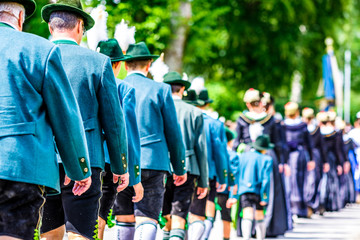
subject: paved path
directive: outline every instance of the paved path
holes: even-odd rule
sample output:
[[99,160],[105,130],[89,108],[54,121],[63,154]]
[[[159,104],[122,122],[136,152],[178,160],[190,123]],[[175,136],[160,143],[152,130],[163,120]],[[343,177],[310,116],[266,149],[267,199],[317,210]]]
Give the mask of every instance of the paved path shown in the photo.
[[[360,240],[360,205],[351,205],[340,211],[339,212],[325,213],[324,216],[315,215],[310,219],[296,219],[293,230],[288,232],[283,236],[276,238],[279,239],[302,240],[314,239],[315,240],[338,240],[342,239],[355,240]],[[216,218],[215,226],[210,236],[210,240],[222,240],[222,224],[219,218]],[[107,229],[105,235],[105,240],[116,240],[116,234],[113,229]],[[234,229],[231,235],[231,239],[237,240],[242,238],[237,237]],[[157,240],[161,240],[161,231],[157,231],[159,232]]]

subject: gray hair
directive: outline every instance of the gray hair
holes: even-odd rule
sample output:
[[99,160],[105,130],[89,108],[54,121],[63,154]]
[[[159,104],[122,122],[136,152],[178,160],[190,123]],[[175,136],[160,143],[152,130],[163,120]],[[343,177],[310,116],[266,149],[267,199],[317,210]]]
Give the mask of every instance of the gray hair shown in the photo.
[[70,30],[74,29],[79,19],[82,19],[75,14],[69,12],[57,11],[52,13],[51,13],[49,21],[50,27],[51,29],[56,30],[54,29],[63,30]]
[[23,23],[25,20],[25,10],[24,6],[18,3],[12,2],[0,2],[0,18],[10,21],[14,21],[14,18],[18,19],[21,11],[24,13]]

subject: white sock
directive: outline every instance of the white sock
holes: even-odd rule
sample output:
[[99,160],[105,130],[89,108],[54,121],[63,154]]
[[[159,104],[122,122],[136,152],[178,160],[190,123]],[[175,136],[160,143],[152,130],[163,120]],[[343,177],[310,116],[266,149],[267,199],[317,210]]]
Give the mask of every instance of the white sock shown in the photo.
[[116,222],[117,234],[117,240],[130,240],[134,239],[135,227],[135,223],[121,222]]
[[209,238],[211,231],[213,227],[214,218],[210,217],[206,217],[208,218],[204,220],[205,228],[204,232],[201,238],[201,240],[207,240]]
[[256,227],[255,225],[257,240],[264,240],[266,235],[266,226],[264,221],[262,220],[258,220],[260,221],[256,221]]
[[205,225],[203,221],[197,220],[199,221],[195,221],[189,225],[188,234],[188,240],[200,240],[202,235],[203,235],[205,229]]
[[247,219],[243,218],[241,221],[241,225],[242,235],[244,240],[249,240],[251,238],[251,234],[252,230],[253,220],[249,219]]
[[156,238],[157,229],[157,225],[155,222],[151,221],[145,221],[136,227],[135,232],[134,240],[155,240]]

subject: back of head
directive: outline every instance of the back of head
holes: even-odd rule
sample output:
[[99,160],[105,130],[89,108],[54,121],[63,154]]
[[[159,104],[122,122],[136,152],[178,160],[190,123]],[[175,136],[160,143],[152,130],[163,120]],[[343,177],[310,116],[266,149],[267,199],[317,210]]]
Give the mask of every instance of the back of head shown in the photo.
[[293,102],[288,102],[285,106],[285,114],[286,116],[291,118],[296,116],[296,113],[297,115],[299,109],[299,105],[297,103]]
[[259,91],[255,89],[251,88],[245,92],[243,100],[245,103],[249,103],[250,104],[254,107],[259,106],[261,99],[261,95]]
[[[19,3],[15,2],[0,2],[0,21],[2,21],[10,24],[14,26],[18,27],[18,20],[20,16],[20,14],[22,11],[24,15],[25,13],[25,7]],[[22,24],[21,22],[22,25],[25,19],[24,17],[22,19]]]
[[60,11],[56,11],[52,13],[51,13],[49,21],[50,27],[52,30],[56,30],[60,32],[69,31],[67,30],[72,30],[75,28],[78,21],[81,18],[74,14],[70,12]]

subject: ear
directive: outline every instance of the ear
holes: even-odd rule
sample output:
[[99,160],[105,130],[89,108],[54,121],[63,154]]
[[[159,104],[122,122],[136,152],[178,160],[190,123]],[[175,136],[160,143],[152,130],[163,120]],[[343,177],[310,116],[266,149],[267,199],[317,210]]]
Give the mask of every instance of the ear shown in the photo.
[[125,68],[127,72],[129,69],[128,64],[127,66],[127,62],[125,62]]
[[146,71],[148,72],[152,62],[152,61],[153,60],[149,61],[146,67]]
[[53,30],[50,25],[50,23],[48,23],[48,25],[49,31],[51,35],[53,34]]
[[18,22],[19,31],[22,31],[23,27],[24,18],[25,16],[23,15],[25,15],[23,11],[20,11],[19,15]]

